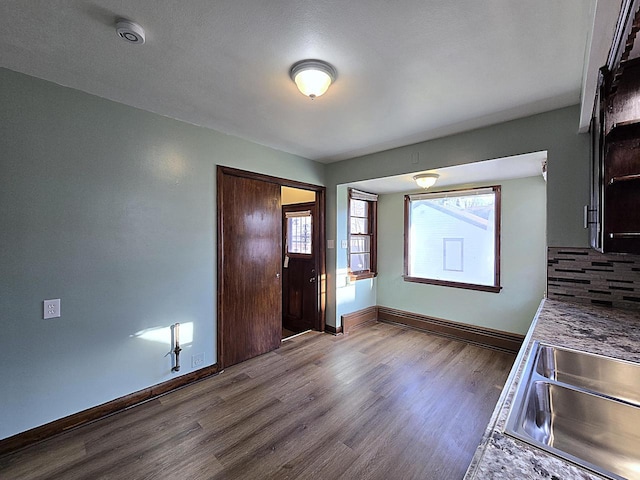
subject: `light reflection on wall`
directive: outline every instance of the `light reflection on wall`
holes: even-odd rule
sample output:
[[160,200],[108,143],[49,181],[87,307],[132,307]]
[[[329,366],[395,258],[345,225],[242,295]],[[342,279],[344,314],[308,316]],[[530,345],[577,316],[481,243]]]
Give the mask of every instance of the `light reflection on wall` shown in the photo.
[[187,164],[183,153],[175,149],[174,145],[155,145],[149,149],[146,166],[154,176],[170,183],[179,184],[185,174]]
[[336,270],[337,286],[337,291],[336,293],[338,301],[351,302],[355,301],[356,295],[356,287],[355,282],[350,282],[348,275],[348,268],[342,268]]
[[[149,341],[170,345],[172,344],[172,326],[159,326],[157,327],[153,327],[141,330],[129,336],[131,337],[140,338]],[[180,345],[192,344],[193,340],[193,322],[176,322],[180,324]]]

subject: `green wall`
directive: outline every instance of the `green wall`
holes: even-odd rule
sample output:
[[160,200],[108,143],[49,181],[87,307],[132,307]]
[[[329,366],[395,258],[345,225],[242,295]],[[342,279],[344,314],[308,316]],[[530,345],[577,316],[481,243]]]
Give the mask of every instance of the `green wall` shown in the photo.
[[[396,175],[546,150],[548,154],[547,212],[547,238],[549,246],[588,246],[588,236],[582,225],[583,217],[583,206],[589,202],[589,135],[577,133],[580,111],[579,106],[573,106],[421,143],[330,164],[326,168],[327,190],[327,239],[336,238],[336,249],[327,250],[328,283],[327,324],[340,326],[340,315],[347,312],[337,291],[340,287],[335,280],[341,278],[338,272],[347,267],[339,253],[341,234],[337,229],[338,201],[338,186],[352,182]],[[377,288],[365,291],[357,304],[362,308],[377,304]],[[513,325],[505,330],[516,331],[521,327]],[[419,160],[417,164],[412,163],[417,154]]]
[[[548,150],[549,168],[547,226],[549,246],[587,246],[587,235],[581,226],[583,206],[588,200],[588,137],[577,134],[578,107],[563,109],[465,133],[332,164],[327,166],[233,137],[150,113],[0,68],[0,323],[2,330],[0,388],[0,439],[172,378],[168,326],[178,321],[194,332],[191,342],[184,341],[182,374],[191,371],[190,355],[205,352],[205,366],[215,362],[216,296],[215,165],[224,165],[320,185],[327,185],[327,239],[336,239],[336,248],[327,250],[328,281],[327,324],[340,326],[339,315],[388,299],[383,282],[393,282],[393,268],[373,280],[342,284],[340,295],[336,296],[336,274],[346,267],[346,254],[336,257],[347,230],[337,230],[339,190],[346,195],[345,183],[542,150]],[[42,321],[42,300],[61,297],[62,318]],[[418,309],[408,290],[403,301],[388,304],[404,310]],[[516,332],[521,328],[518,322],[501,327]],[[419,164],[411,163],[412,153],[419,153]]]
[[[347,241],[348,235],[348,188],[342,184],[337,187],[337,209],[336,214],[337,218],[336,229],[338,241],[336,243],[336,248],[337,264],[341,266],[336,271],[336,315],[339,322],[341,315],[351,312],[357,311],[371,305],[375,305],[375,300],[377,285],[377,279],[375,278],[351,281],[348,276],[348,266],[347,249],[341,246],[342,242]],[[327,315],[327,322],[332,324],[332,319]]]
[[[183,123],[0,68],[0,323],[2,330],[0,356],[0,439],[172,378],[169,325],[179,321],[183,326],[182,374],[191,371],[191,354],[205,352],[205,365],[215,363],[216,240],[215,165],[225,165],[320,185],[324,184],[324,165],[209,130]],[[61,319],[42,320],[42,300],[61,297]],[[189,328],[193,331],[192,341],[187,341]]]
[[[546,290],[546,184],[541,176],[498,182],[501,186],[501,282],[502,290],[498,293],[492,293],[408,282],[403,281],[404,221],[404,193],[379,196],[378,209],[379,228],[378,243],[379,274],[377,280],[377,304],[384,306],[459,322],[478,325],[495,329],[525,334]],[[488,186],[496,183],[485,183],[465,186]]]

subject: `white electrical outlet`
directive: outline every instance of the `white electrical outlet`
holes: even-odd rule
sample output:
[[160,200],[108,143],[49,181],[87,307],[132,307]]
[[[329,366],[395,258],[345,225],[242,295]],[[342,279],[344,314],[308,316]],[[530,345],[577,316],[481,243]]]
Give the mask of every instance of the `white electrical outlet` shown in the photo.
[[200,353],[192,355],[192,368],[198,368],[204,366],[205,355],[204,351],[203,353]]
[[60,317],[60,299],[52,299],[50,300],[44,300],[43,305],[43,319],[47,319]]

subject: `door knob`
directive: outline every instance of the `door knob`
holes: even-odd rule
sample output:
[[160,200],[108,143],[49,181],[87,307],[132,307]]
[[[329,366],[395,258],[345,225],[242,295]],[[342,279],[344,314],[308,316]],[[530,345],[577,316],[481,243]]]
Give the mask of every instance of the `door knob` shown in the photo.
[[309,282],[312,283],[313,283],[317,280],[315,279],[317,278],[314,277],[310,278]]
[[276,278],[280,278],[280,273],[276,273]]

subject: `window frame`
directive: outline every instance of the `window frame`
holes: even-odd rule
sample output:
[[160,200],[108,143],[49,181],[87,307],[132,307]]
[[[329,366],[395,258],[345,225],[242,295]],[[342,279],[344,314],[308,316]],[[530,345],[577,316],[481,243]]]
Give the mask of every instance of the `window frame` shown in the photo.
[[[283,208],[284,220],[284,254],[289,257],[294,258],[308,258],[313,256],[313,230],[314,226],[313,211],[311,208],[304,210],[289,209],[289,210]],[[308,217],[312,220],[310,222],[311,230],[309,237],[310,242],[309,245],[311,251],[309,253],[299,252],[293,252],[289,251],[289,220],[296,217],[303,218]],[[302,213],[305,215],[292,215],[291,217],[287,216],[288,212]]]
[[[314,230],[315,216],[314,214],[315,202],[306,202],[308,203],[291,204],[282,206],[283,228],[283,255],[292,258],[308,259],[312,257],[314,253],[314,245],[315,239]],[[288,237],[289,233],[288,228],[288,219],[285,214],[289,211],[309,211],[309,215],[311,218],[311,253],[294,253],[288,251]]]
[[404,200],[404,258],[403,277],[404,281],[409,282],[435,285],[494,293],[498,293],[502,290],[500,273],[501,229],[501,185],[492,185],[483,187],[465,188],[436,192],[431,192],[424,194],[429,196],[429,193],[440,194],[453,194],[454,197],[457,192],[467,192],[475,190],[485,190],[489,189],[493,190],[495,196],[494,209],[494,285],[484,285],[478,284],[411,276],[409,272],[410,238],[409,231],[410,217],[411,197],[416,195],[405,195]]
[[[365,192],[351,188],[348,189],[347,213],[347,255],[348,275],[350,280],[355,281],[365,279],[373,278],[377,276],[377,201],[378,195]],[[368,235],[370,238],[370,266],[369,270],[353,271],[351,267],[351,206],[352,200],[358,200],[367,202],[369,206],[367,219],[369,228],[367,234],[353,234],[356,235]]]

